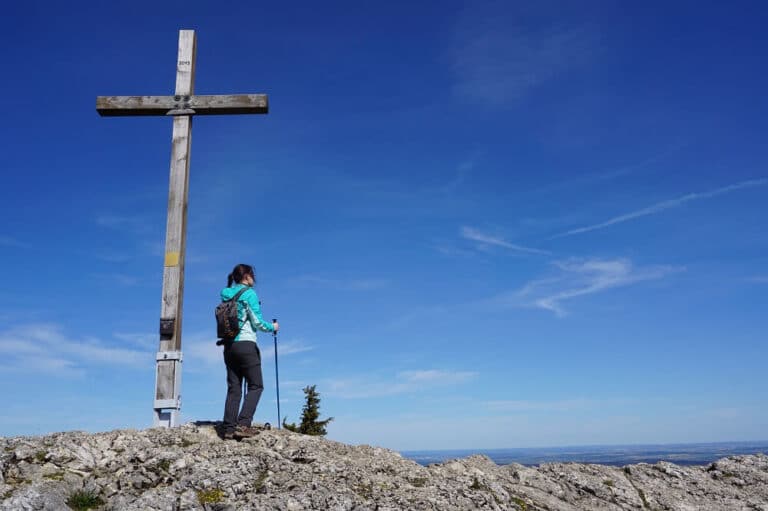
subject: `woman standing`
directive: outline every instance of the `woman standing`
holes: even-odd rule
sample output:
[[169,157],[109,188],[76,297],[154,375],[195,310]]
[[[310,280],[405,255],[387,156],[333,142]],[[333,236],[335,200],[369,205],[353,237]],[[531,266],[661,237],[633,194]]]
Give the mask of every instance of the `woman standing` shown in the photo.
[[[237,296],[238,319],[240,330],[235,338],[224,342],[224,360],[226,365],[228,390],[226,398],[223,422],[225,439],[229,439],[251,435],[250,428],[254,414],[263,390],[263,383],[260,351],[256,342],[256,333],[259,329],[264,332],[277,332],[279,327],[278,322],[268,323],[263,320],[258,296],[253,288],[255,281],[255,275],[252,266],[244,264],[237,264],[228,276],[227,287],[220,292],[222,301],[230,300]],[[247,391],[241,407],[242,387],[243,379],[247,380]]]

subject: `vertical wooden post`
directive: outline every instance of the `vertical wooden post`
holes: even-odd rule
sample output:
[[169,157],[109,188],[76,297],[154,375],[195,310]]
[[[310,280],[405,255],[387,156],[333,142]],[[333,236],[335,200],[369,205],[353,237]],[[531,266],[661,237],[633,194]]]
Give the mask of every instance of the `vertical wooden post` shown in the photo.
[[[174,427],[178,424],[181,405],[181,367],[182,357],[181,346],[185,251],[192,116],[194,112],[190,110],[189,115],[174,115],[170,175],[170,180],[160,323],[160,337],[157,365],[154,410],[154,426]],[[187,104],[194,91],[194,74],[196,50],[196,38],[194,30],[180,30],[179,38],[175,98],[181,105]]]

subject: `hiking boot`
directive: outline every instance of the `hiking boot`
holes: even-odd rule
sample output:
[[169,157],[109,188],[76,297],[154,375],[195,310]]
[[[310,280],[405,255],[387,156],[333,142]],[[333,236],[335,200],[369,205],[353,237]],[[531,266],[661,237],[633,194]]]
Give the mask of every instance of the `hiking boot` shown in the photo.
[[235,439],[234,432],[227,432],[223,434],[223,440],[233,440]]
[[248,427],[249,426],[244,426],[238,425],[233,434],[233,438],[238,439],[251,437],[256,435],[260,431],[256,428]]

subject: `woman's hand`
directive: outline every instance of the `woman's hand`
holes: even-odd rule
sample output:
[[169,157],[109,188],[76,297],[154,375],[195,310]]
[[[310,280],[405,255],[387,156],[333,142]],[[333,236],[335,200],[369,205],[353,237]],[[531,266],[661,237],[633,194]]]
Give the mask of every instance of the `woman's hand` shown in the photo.
[[274,332],[278,332],[279,328],[279,324],[276,320],[272,323],[274,330]]

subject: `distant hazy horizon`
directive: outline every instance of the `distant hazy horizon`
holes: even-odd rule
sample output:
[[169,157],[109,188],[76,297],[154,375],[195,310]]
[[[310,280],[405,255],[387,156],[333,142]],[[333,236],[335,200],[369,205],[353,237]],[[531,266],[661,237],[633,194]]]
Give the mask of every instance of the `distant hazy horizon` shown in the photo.
[[655,463],[662,460],[681,465],[704,465],[726,456],[749,454],[768,453],[768,440],[748,442],[723,442],[676,444],[571,446],[553,447],[523,448],[436,450],[412,451],[400,451],[403,456],[424,465],[477,454],[484,454],[500,465],[508,464],[513,462],[525,465],[535,465],[552,462],[567,462],[590,463],[621,466],[638,463]]

